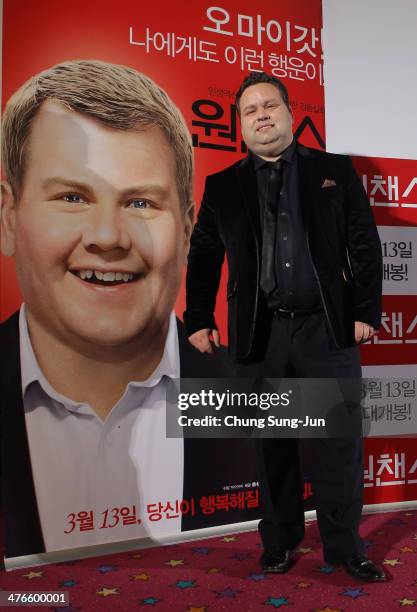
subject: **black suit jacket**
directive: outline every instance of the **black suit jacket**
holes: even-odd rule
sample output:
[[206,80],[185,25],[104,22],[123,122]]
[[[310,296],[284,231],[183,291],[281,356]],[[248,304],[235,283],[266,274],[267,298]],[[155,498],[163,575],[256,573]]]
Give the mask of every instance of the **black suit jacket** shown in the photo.
[[[0,325],[0,366],[2,407],[1,418],[1,472],[6,558],[45,552],[32,472],[22,397],[19,340],[18,313]],[[184,477],[183,498],[188,500],[193,496],[197,501],[201,496],[221,494],[224,484],[235,484],[237,478],[253,481],[257,481],[254,453],[249,440],[205,439],[186,439],[184,441]],[[180,369],[182,378],[228,378],[232,375],[228,359],[221,355],[214,356],[202,354],[193,348],[188,341],[182,323],[178,321],[178,329],[180,356]],[[186,514],[182,517],[182,531],[258,518],[256,511],[246,513],[237,509],[232,509],[227,512],[219,512],[209,515],[198,513],[193,517]]]
[[[297,144],[300,204],[308,249],[318,283],[330,331],[337,346],[343,348],[354,344],[354,320],[365,322],[378,329],[380,325],[382,284],[382,257],[379,237],[366,194],[349,157],[308,148]],[[203,200],[192,236],[187,277],[187,308],[184,314],[184,321],[189,335],[200,329],[215,327],[214,310],[223,259],[226,252],[229,273],[227,288],[229,350],[233,359],[239,362],[251,361],[262,357],[266,344],[271,316],[266,307],[260,285],[262,243],[256,178],[252,158],[249,156],[222,171],[207,178]],[[327,178],[331,186],[322,187]]]

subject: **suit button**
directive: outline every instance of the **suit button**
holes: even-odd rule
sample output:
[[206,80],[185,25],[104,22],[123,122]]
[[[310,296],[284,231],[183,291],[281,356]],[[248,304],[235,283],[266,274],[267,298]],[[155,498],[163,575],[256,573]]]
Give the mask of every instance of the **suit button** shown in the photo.
[[285,265],[286,268],[290,268],[291,266],[290,262],[286,262]]

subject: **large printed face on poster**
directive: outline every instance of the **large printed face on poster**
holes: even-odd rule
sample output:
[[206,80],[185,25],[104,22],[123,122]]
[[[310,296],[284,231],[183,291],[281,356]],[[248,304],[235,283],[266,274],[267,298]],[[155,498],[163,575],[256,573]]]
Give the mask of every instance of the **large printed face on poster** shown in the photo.
[[[139,9],[136,2],[124,1],[109,15],[99,7],[90,11],[89,24],[81,31],[79,17],[84,5],[78,0],[63,8],[48,0],[42,5],[26,0],[24,20],[13,1],[4,2],[4,101],[29,80],[55,65],[73,61],[75,57],[92,62],[83,82],[58,69],[64,83],[12,125],[7,147],[15,148],[3,170],[2,261],[1,294],[2,320],[26,303],[24,308],[4,330],[8,357],[5,363],[4,392],[7,403],[2,425],[15,436],[6,443],[4,474],[7,557],[145,537],[158,539],[182,530],[258,518],[259,499],[253,453],[246,441],[203,441],[198,452],[183,441],[165,438],[164,376],[180,377],[185,360],[172,311],[182,312],[184,300],[180,285],[192,227],[193,201],[200,201],[204,177],[244,157],[246,148],[240,134],[234,94],[246,72],[266,69],[284,80],[290,89],[291,109],[282,107],[288,132],[293,124],[306,144],[322,144],[323,124],[319,1],[294,8],[291,2],[283,3],[278,12],[268,1],[255,14],[249,2],[221,8],[199,1],[190,8]],[[133,80],[154,80],[152,101],[134,92]],[[224,339],[226,323],[225,297],[219,296],[218,318]],[[28,58],[18,43],[27,36],[29,23],[34,53]],[[193,198],[191,181],[191,142],[195,152],[196,182]],[[159,101],[161,86],[174,101]],[[195,484],[190,484],[190,462],[196,471]],[[19,120],[24,128],[20,143],[16,136]],[[127,70],[132,80],[123,82],[120,74]],[[179,106],[191,136],[175,109]]]
[[[160,128],[150,125],[134,131],[119,130],[100,124],[97,119],[73,111],[50,99],[41,105],[32,124],[22,156],[25,161],[21,185],[5,185],[2,228],[4,251],[15,257],[19,285],[25,304],[33,342],[35,334],[40,356],[57,342],[69,345],[77,352],[88,352],[90,345],[105,351],[107,347],[139,352],[166,326],[178,292],[182,268],[187,253],[192,221],[190,203],[180,201],[174,152]],[[148,354],[149,367],[153,360]]]

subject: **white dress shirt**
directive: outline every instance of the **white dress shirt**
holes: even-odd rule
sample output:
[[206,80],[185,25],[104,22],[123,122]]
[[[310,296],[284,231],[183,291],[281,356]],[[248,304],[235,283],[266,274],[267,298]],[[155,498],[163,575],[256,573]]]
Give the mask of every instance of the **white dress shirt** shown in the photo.
[[[166,439],[166,378],[180,378],[179,348],[175,314],[171,314],[168,333],[161,361],[149,378],[143,382],[131,381],[104,421],[97,416],[89,404],[76,402],[60,394],[51,387],[40,369],[31,344],[24,305],[21,307],[19,322],[23,401],[35,489],[46,551],[65,549],[144,537],[150,537],[158,541],[181,530],[181,515],[152,522],[147,512],[147,504],[154,504],[181,501],[183,492],[183,439]],[[136,509],[136,524],[123,524],[122,508],[128,508],[130,515],[134,505]],[[91,525],[80,522],[79,512],[92,512],[94,529],[80,529]]]

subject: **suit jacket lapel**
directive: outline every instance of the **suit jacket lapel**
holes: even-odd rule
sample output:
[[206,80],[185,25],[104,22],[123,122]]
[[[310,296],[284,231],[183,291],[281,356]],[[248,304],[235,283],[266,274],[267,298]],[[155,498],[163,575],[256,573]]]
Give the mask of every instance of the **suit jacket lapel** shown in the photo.
[[2,356],[0,365],[2,381],[1,387],[4,400],[4,405],[2,413],[2,493],[4,510],[5,532],[5,556],[13,557],[44,552],[45,548],[41,528],[33,479],[23,404],[21,382],[18,321],[20,315],[16,314],[1,326]]
[[298,144],[297,148],[298,162],[298,174],[299,196],[301,212],[305,229],[308,230],[312,210],[320,183],[321,177],[317,170],[318,163],[313,151],[303,146]]
[[237,178],[243,203],[258,246],[258,249],[261,242],[261,236],[260,215],[256,176],[252,159],[247,155],[236,168]]

